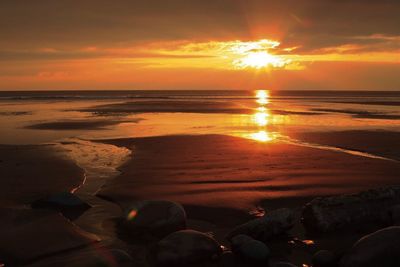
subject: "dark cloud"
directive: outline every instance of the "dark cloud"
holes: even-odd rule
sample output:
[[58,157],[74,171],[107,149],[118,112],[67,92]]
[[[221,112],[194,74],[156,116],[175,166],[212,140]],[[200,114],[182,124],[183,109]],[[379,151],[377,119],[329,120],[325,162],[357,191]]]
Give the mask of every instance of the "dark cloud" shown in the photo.
[[77,47],[91,45],[101,46],[122,45],[132,42],[192,39],[242,39],[279,37],[284,45],[290,46],[301,45],[304,52],[327,47],[341,45],[349,43],[349,37],[358,36],[368,36],[376,34],[391,36],[400,36],[400,1],[394,0],[369,1],[355,0],[283,0],[279,1],[265,0],[204,0],[200,1],[180,0],[120,0],[116,1],[96,0],[71,1],[65,0],[37,0],[33,1],[21,0],[1,0],[0,5],[0,45],[3,49],[8,49],[12,46],[19,48],[42,47]]

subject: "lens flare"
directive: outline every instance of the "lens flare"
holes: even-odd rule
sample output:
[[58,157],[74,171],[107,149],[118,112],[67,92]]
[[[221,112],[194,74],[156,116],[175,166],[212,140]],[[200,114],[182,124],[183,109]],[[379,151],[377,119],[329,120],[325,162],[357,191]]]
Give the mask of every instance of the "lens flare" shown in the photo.
[[137,215],[137,210],[131,210],[128,214],[127,216],[127,220],[133,220]]

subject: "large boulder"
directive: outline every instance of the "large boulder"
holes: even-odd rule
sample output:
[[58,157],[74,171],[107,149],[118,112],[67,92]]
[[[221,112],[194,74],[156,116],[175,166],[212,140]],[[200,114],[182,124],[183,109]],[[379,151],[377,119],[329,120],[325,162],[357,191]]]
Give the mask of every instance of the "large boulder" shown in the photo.
[[400,186],[395,186],[365,191],[357,194],[336,196],[321,198],[317,198],[305,205],[302,215],[302,221],[307,230],[315,232],[327,232],[349,227],[356,227],[361,224],[369,223],[388,224],[392,224],[397,219],[398,211],[393,208],[400,204]]
[[254,239],[246,235],[241,235],[236,236],[231,239],[232,245],[232,251],[240,257],[245,260],[250,262],[259,263],[268,261],[270,255],[270,251],[268,247],[262,242]]
[[148,235],[161,238],[173,232],[186,229],[186,214],[182,206],[174,202],[166,201],[149,200],[145,201],[139,201],[132,204],[127,208],[125,209],[124,216],[121,220],[121,225],[123,232],[132,237]]
[[342,259],[340,263],[340,267],[375,267],[379,266],[390,267],[396,267],[400,266],[400,227],[396,226],[392,226],[378,231],[364,237],[357,241],[347,254]]
[[173,233],[158,242],[156,254],[155,258],[157,265],[164,266],[186,266],[189,264],[198,263],[215,260],[222,254],[222,248],[215,239],[208,235],[194,230],[182,230]]
[[296,219],[295,213],[293,210],[284,208],[285,209],[281,209],[275,210],[264,215],[263,217],[252,220],[244,224],[237,227],[231,232],[230,232],[227,237],[231,242],[233,237],[242,234],[247,235],[255,239],[263,241],[267,241],[272,238],[279,235],[283,234],[289,230],[294,226]]

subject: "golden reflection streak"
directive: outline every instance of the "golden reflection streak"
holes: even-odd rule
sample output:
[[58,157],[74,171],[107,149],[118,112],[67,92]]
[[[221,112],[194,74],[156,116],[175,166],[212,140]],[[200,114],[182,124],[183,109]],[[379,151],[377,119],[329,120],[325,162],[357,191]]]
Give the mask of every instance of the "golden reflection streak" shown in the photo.
[[272,135],[268,132],[264,130],[261,130],[261,131],[254,133],[250,134],[250,138],[257,141],[264,142],[272,141],[274,139],[273,135]]
[[257,126],[261,128],[258,132],[249,134],[249,138],[254,140],[262,142],[266,142],[274,140],[276,137],[276,135],[269,132],[266,128],[270,123],[270,119],[271,115],[269,110],[266,105],[270,103],[269,99],[270,95],[268,90],[256,90],[256,101],[260,106],[256,109],[256,113],[253,116],[253,121]]
[[[257,100],[256,101],[258,104],[265,105],[269,103],[269,99],[270,95],[269,96],[269,91],[265,90],[257,90],[256,93]],[[266,108],[262,106],[261,106],[260,108]]]

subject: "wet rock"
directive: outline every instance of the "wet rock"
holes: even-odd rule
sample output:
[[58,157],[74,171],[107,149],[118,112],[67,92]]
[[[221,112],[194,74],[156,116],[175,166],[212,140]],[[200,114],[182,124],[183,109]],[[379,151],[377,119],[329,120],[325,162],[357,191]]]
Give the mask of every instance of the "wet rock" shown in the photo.
[[260,218],[255,219],[248,222],[235,228],[227,237],[230,241],[234,236],[241,234],[247,235],[255,239],[263,241],[267,241],[275,236],[280,235],[286,232],[291,229],[294,225],[296,218],[294,211],[290,209],[285,208],[272,211]]
[[362,238],[354,244],[354,245],[346,255],[342,259],[340,263],[340,267],[375,267],[379,266],[390,267],[396,267],[400,266],[400,226],[393,226],[375,232]]
[[385,224],[390,225],[392,222],[391,209],[395,206],[400,204],[400,186],[395,186],[365,191],[357,194],[336,196],[323,198],[317,198],[305,205],[302,215],[302,221],[307,230],[319,232],[327,232],[349,227],[356,227],[361,224],[372,223]]
[[60,192],[62,193],[53,194],[45,198],[40,199],[36,201],[31,204],[32,208],[39,209],[51,209],[56,210],[60,212],[65,216],[71,220],[73,220],[77,218],[87,210],[92,207],[90,205],[80,199],[79,197],[72,193],[68,192]]
[[172,233],[157,243],[157,248],[156,257],[155,257],[157,265],[164,266],[185,266],[188,264],[205,262],[217,259],[222,254],[222,248],[215,239],[203,233],[192,230],[183,230]]
[[182,206],[174,202],[166,201],[139,201],[129,206],[129,208],[125,209],[125,214],[121,221],[121,226],[125,233],[130,236],[151,235],[161,238],[176,231],[186,229],[186,214]]
[[1,259],[5,261],[6,265],[14,266],[23,263],[32,261],[42,257],[52,255],[64,251],[85,247],[91,245],[100,240],[95,236],[82,230],[58,213],[50,211],[43,211],[23,209],[0,209],[0,253]]
[[337,263],[336,256],[333,252],[326,250],[320,250],[313,255],[312,260],[313,267],[332,267],[336,266]]
[[240,235],[236,236],[231,239],[232,245],[232,251],[239,256],[244,259],[253,262],[266,262],[269,258],[270,254],[270,250],[265,244],[246,235]]
[[236,256],[230,251],[224,251],[220,257],[219,259],[218,266],[227,267],[238,266]]

